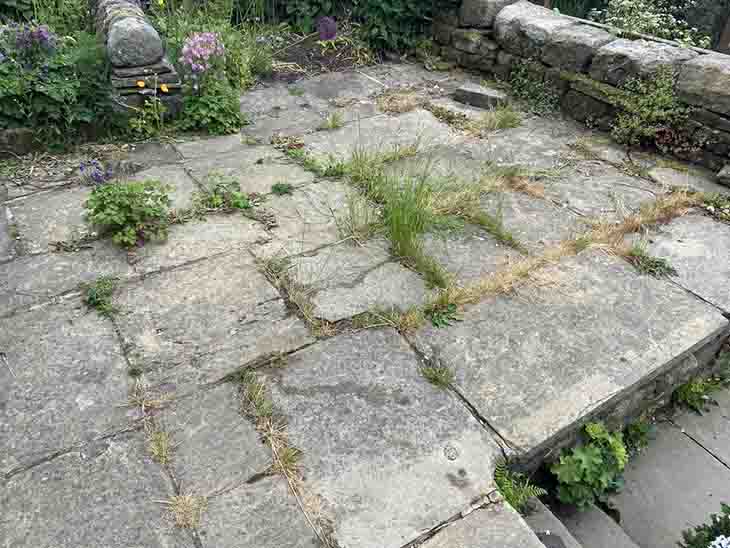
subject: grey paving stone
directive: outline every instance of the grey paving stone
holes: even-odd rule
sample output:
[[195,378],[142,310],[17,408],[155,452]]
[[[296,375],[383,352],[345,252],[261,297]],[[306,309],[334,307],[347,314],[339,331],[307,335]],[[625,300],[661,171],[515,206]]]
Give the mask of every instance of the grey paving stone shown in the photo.
[[251,147],[245,143],[241,134],[236,133],[229,135],[188,141],[175,144],[177,150],[184,160],[189,160],[197,158],[209,158],[213,156],[245,151]]
[[151,167],[136,174],[130,179],[135,181],[156,180],[173,187],[169,194],[171,201],[171,208],[176,209],[183,209],[191,207],[193,204],[195,194],[201,191],[193,179],[186,173],[182,166],[166,165]]
[[544,247],[558,244],[563,241],[574,237],[586,231],[586,227],[581,218],[565,208],[561,208],[549,201],[516,192],[496,192],[489,194],[482,198],[482,209],[497,219],[501,218],[503,227],[531,252],[541,251]]
[[625,485],[621,492],[611,499],[620,513],[622,527],[639,546],[673,546],[680,541],[682,530],[707,522],[710,513],[719,513],[721,503],[727,500],[727,494],[730,490],[730,471],[675,427],[660,425],[655,438],[637,457],[629,462],[625,471]]
[[[524,518],[526,522],[537,535],[548,535],[559,538],[562,542],[565,548],[583,548],[553,512],[538,499],[533,499],[530,504],[534,508]],[[549,543],[545,546],[551,546]],[[556,547],[559,546],[556,542]]]
[[586,150],[590,159],[594,159],[618,166],[620,166],[630,161],[627,151],[625,147],[614,142],[609,135],[593,132],[585,135],[579,142]]
[[238,385],[226,383],[212,389],[199,391],[189,396],[176,400],[155,418],[159,427],[170,434],[174,445],[171,458],[171,464],[176,478],[186,491],[204,495],[223,492],[239,487],[255,474],[263,472],[272,462],[269,450],[260,439],[252,423],[241,415],[241,398]]
[[181,161],[181,157],[173,145],[169,143],[146,142],[126,145],[124,150],[113,156],[110,162],[114,173],[119,178],[133,174],[148,168],[161,165],[177,164]]
[[79,300],[70,300],[57,305],[48,306],[0,320],[0,350],[5,356],[0,368],[0,382],[4,388],[0,397],[0,432],[3,442],[0,452],[0,468],[4,471],[127,424],[126,411],[122,406],[127,402],[127,369],[118,340],[110,322],[86,310]]
[[673,421],[685,432],[730,468],[730,390],[725,389],[710,395],[719,405],[708,406],[708,410],[701,415],[690,412],[685,412],[673,417]]
[[375,79],[382,84],[384,88],[400,88],[430,86],[436,85],[447,93],[451,93],[465,82],[480,82],[480,77],[461,71],[441,72],[428,71],[421,63],[385,63],[363,68],[360,72]]
[[614,167],[601,162],[587,161],[564,171],[557,177],[549,180],[545,185],[546,196],[565,207],[587,217],[608,219],[614,221],[620,220],[628,214],[637,211],[642,204],[656,199],[659,189],[654,185],[641,179],[628,176]]
[[300,166],[286,160],[284,154],[270,146],[253,146],[229,154],[205,157],[186,162],[186,167],[195,178],[205,187],[209,182],[209,177],[217,175],[238,180],[242,192],[265,194],[270,193],[272,184],[284,182],[296,186],[311,183],[314,179],[313,174],[305,170]]
[[77,252],[42,254],[18,258],[5,264],[0,264],[0,316],[8,315],[16,309],[47,301],[57,296],[77,289],[80,283],[92,281],[101,275],[124,277],[133,275],[133,270],[127,261],[126,255],[122,250],[117,249],[108,242],[95,242]]
[[451,524],[420,546],[424,548],[479,548],[490,547],[511,548],[545,548],[519,514],[506,503],[497,503],[475,511],[466,517]]
[[441,330],[428,325],[413,335],[413,342],[423,354],[454,369],[457,384],[464,395],[501,434],[520,447],[527,459],[550,445],[557,435],[579,427],[578,421],[613,398],[620,397],[648,375],[657,372],[673,360],[678,360],[728,329],[728,322],[716,309],[690,296],[671,283],[646,276],[638,276],[628,264],[598,251],[588,251],[540,271],[540,284],[524,287],[514,295],[492,297],[466,309],[461,322]]
[[508,266],[510,261],[517,260],[521,257],[520,253],[498,242],[489,234],[479,227],[467,225],[463,233],[429,234],[423,238],[424,251],[436,260],[461,283],[473,282],[480,278],[493,273]]
[[158,548],[192,548],[194,544],[187,533],[174,529],[164,515],[164,506],[158,502],[172,495],[171,487],[158,465],[144,458],[144,439],[141,433],[120,435],[105,441],[91,444],[38,466],[9,480],[0,493],[0,503],[3,509],[3,518],[0,522],[0,535],[7,546],[30,546],[62,548],[90,548],[94,547],[117,548],[141,547]]
[[298,283],[308,288],[316,317],[332,321],[348,318],[372,309],[392,309],[405,310],[424,301],[427,293],[424,281],[418,274],[393,261],[386,242],[372,241],[360,246],[347,243],[325,248],[313,255],[305,255],[292,259],[290,274]]
[[651,231],[648,235],[647,250],[652,256],[660,257],[668,260],[678,273],[672,280],[727,312],[730,311],[730,289],[727,284],[730,279],[730,255],[727,251],[730,247],[730,225],[718,222],[702,214],[692,214],[676,219]]
[[91,189],[86,187],[75,187],[35,194],[11,203],[10,208],[20,239],[19,244],[24,252],[30,254],[48,252],[50,242],[70,240],[89,232],[90,228],[84,220],[84,203],[91,193]]
[[240,104],[243,113],[256,119],[259,115],[275,115],[286,114],[291,120],[307,111],[316,113],[326,108],[327,102],[321,98],[318,98],[309,91],[317,87],[316,81],[329,76],[321,75],[313,79],[314,83],[310,80],[304,80],[290,85],[279,83],[248,92],[241,97]]
[[0,206],[0,263],[14,258],[16,254],[15,247],[15,229],[13,225],[10,210],[4,206]]
[[324,110],[320,111],[309,108],[299,107],[301,108],[273,112],[265,115],[255,115],[249,118],[249,123],[242,130],[243,134],[262,143],[270,142],[272,136],[276,135],[289,136],[298,136],[316,131],[325,120]]
[[649,170],[648,175],[659,184],[668,187],[673,187],[688,188],[702,192],[715,193],[727,193],[728,188],[715,182],[715,173],[697,166],[687,166],[686,169],[677,169],[673,167],[663,167],[657,166]]
[[394,175],[420,176],[425,175],[435,179],[436,177],[453,178],[465,181],[477,181],[486,170],[486,163],[484,159],[476,158],[472,150],[459,144],[451,145],[438,145],[421,152],[415,156],[396,161],[386,167],[387,172]]
[[400,546],[460,511],[475,498],[493,489],[492,472],[499,450],[483,428],[451,394],[430,385],[420,376],[418,359],[406,342],[393,329],[365,331],[324,341],[291,355],[287,367],[274,372],[269,380],[275,406],[286,417],[290,442],[301,450],[306,491],[320,496],[326,516],[334,523],[334,537],[340,545],[354,548],[380,546]]
[[288,491],[286,480],[282,477],[266,477],[255,483],[242,487],[226,494],[209,499],[207,512],[202,521],[199,532],[204,546],[211,546],[219,548],[241,548],[245,547],[268,548],[319,548],[321,544],[307,523],[294,498]]
[[338,99],[357,99],[384,91],[384,86],[375,79],[357,71],[348,71],[346,72],[333,72],[321,75],[314,78],[301,81],[294,85],[305,92],[305,97],[313,97],[321,101],[327,102]]
[[344,160],[348,159],[354,151],[360,148],[371,151],[391,151],[395,147],[418,145],[423,149],[442,144],[458,142],[458,135],[447,126],[441,123],[428,111],[418,109],[398,116],[383,115],[363,120],[358,124],[348,125],[338,130],[319,132],[306,136],[304,140],[308,151],[324,161],[332,157]]
[[288,312],[278,293],[255,267],[249,253],[233,252],[226,255],[148,277],[140,282],[122,287],[115,296],[114,302],[121,309],[116,321],[129,349],[132,361],[146,372],[152,383],[167,383],[182,389],[219,380],[245,363],[267,354],[292,350],[312,340],[303,322]]
[[269,244],[260,246],[252,250],[256,256],[263,259],[274,258],[282,258],[287,256],[306,252],[341,241],[344,237],[340,232],[338,225],[338,216],[346,213],[348,193],[353,192],[343,182],[329,180],[297,189],[292,195],[278,196],[271,196],[266,202],[265,206],[273,215],[277,223],[269,232],[273,239]]
[[592,504],[588,509],[581,511],[573,509],[561,514],[561,520],[575,538],[584,546],[589,546],[593,548],[639,548],[636,544],[613,519],[600,509]]

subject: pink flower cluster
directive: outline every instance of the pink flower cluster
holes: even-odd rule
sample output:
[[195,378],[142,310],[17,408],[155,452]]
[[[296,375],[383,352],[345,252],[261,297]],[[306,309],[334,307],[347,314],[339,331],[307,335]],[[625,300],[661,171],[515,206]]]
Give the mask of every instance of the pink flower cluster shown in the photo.
[[202,33],[193,33],[185,40],[179,62],[193,73],[193,75],[199,75],[219,66],[225,57],[225,48],[219,34],[214,32],[206,32]]

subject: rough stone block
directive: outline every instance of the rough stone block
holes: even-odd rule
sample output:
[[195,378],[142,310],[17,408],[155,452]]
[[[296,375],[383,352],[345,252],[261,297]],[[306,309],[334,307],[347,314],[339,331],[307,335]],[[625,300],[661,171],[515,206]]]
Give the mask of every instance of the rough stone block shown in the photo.
[[505,93],[497,90],[476,84],[468,83],[455,90],[454,99],[459,102],[486,109],[493,108],[497,106],[504,105],[507,101],[507,97]]
[[544,47],[554,33],[561,29],[575,25],[573,21],[550,10],[525,1],[521,1],[506,7],[500,11],[495,20],[496,38],[498,43],[507,51],[523,57],[540,57]]
[[593,79],[613,85],[621,85],[628,79],[632,77],[651,77],[661,68],[679,69],[681,64],[698,56],[696,52],[686,48],[682,48],[661,43],[638,40],[617,39],[599,48],[594,57],[590,69],[590,75]]
[[726,165],[718,172],[716,177],[718,182],[726,186],[730,186],[730,165]]
[[473,54],[478,53],[489,53],[498,49],[498,45],[484,36],[482,32],[474,29],[458,29],[453,32],[452,39],[453,47],[460,51]]
[[678,187],[679,188],[687,188],[702,192],[713,193],[718,193],[725,192],[728,190],[722,185],[718,184],[715,173],[711,171],[698,166],[691,166],[680,164],[660,165],[649,169],[648,174],[655,182],[666,188]]
[[551,66],[574,72],[586,72],[596,51],[601,47],[613,41],[616,37],[606,31],[585,25],[575,25],[561,28],[549,35],[542,52],[542,61]]
[[[408,344],[394,329],[363,331],[326,340],[289,356],[287,367],[273,373],[269,378],[274,405],[286,419],[290,443],[303,451],[301,463],[307,472],[303,488],[320,496],[325,514],[334,524],[333,537],[342,547],[401,546],[415,539],[422,533],[459,512],[475,498],[494,490],[492,471],[501,451],[487,432],[451,393],[432,386],[419,373],[419,360]],[[403,504],[404,493],[408,493],[408,504]]]
[[730,118],[721,115],[703,108],[695,108],[690,115],[691,119],[695,120],[703,124],[718,130],[730,133]]
[[0,362],[0,382],[4,388],[0,397],[0,432],[3,442],[0,452],[0,468],[4,472],[16,466],[30,463],[46,455],[126,425],[128,421],[123,407],[127,399],[127,367],[112,324],[74,299],[56,305],[50,305],[0,320],[0,347],[4,355]]
[[638,275],[630,265],[601,251],[585,251],[578,256],[542,270],[540,275],[551,281],[543,286],[524,286],[516,295],[492,297],[464,311],[462,322],[441,330],[428,325],[415,334],[414,343],[424,355],[454,369],[456,380],[463,394],[502,436],[520,448],[526,461],[553,446],[558,438],[579,429],[582,420],[631,393],[645,378],[659,372],[727,332],[729,323],[717,309],[689,295],[682,289],[664,280]]
[[134,67],[155,64],[162,59],[164,52],[161,40],[156,30],[147,21],[132,17],[126,17],[111,23],[106,44],[108,57],[114,67]]
[[467,27],[488,28],[493,26],[497,15],[503,8],[518,1],[516,0],[464,0],[461,4],[459,15],[459,22],[462,27]]
[[689,104],[696,105],[721,114],[730,115],[730,56],[718,54],[698,56],[682,65],[677,85],[680,98]]
[[452,26],[441,22],[435,22],[433,28],[434,40],[439,44],[447,46],[451,43],[452,36],[456,30],[456,26]]

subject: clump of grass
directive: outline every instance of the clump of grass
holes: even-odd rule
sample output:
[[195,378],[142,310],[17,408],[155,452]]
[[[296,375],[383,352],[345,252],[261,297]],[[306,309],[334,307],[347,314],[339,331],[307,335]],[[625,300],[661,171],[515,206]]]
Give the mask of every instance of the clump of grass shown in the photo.
[[458,307],[452,303],[448,303],[445,307],[439,308],[433,308],[429,310],[428,315],[432,325],[437,328],[444,328],[449,326],[456,321],[461,321],[458,312]]
[[454,372],[447,366],[441,364],[433,365],[425,365],[420,368],[420,371],[423,377],[430,383],[435,386],[442,388],[448,388],[452,383],[454,379]]
[[174,447],[174,443],[171,435],[166,431],[158,429],[153,429],[148,432],[148,447],[153,460],[162,465],[167,465],[170,461]]
[[132,407],[138,407],[144,414],[148,411],[158,410],[164,408],[174,398],[170,395],[153,390],[150,390],[141,378],[137,377],[129,394],[128,405]]
[[318,130],[324,131],[329,130],[334,130],[343,127],[344,123],[344,118],[342,112],[336,111],[329,114],[325,120],[318,126]]
[[241,386],[242,410],[245,415],[250,417],[257,421],[266,419],[270,419],[273,415],[273,403],[268,395],[265,383],[261,381],[253,371],[249,370],[244,370],[238,380]]
[[84,292],[83,299],[87,306],[94,309],[103,316],[109,317],[115,314],[117,310],[112,301],[113,295],[119,282],[118,278],[110,276],[103,276],[98,278],[93,282],[81,285]]
[[354,329],[370,329],[384,327],[390,327],[394,328],[400,332],[405,333],[416,329],[422,325],[424,318],[423,313],[419,307],[412,307],[403,312],[394,308],[387,310],[374,310],[368,311],[352,318],[351,324]]
[[271,187],[271,192],[276,195],[282,196],[283,195],[289,195],[293,194],[294,186],[289,183],[283,182],[276,182]]
[[472,223],[476,224],[494,236],[497,241],[514,249],[523,253],[527,252],[524,246],[512,233],[508,231],[504,225],[500,208],[495,216],[483,211],[474,211],[468,218]]
[[347,197],[347,206],[344,215],[335,217],[341,237],[346,238],[350,238],[355,242],[360,245],[365,241],[373,237],[382,228],[382,224],[376,211],[366,198],[356,193],[350,193]]
[[297,470],[302,453],[299,449],[287,444],[281,444],[277,449],[272,469],[273,473],[281,474],[285,476],[295,474]]
[[474,123],[474,130],[478,132],[487,131],[491,131],[514,128],[520,126],[522,122],[522,115],[511,106],[507,104],[498,106],[482,115],[482,117]]
[[200,525],[202,517],[207,508],[207,497],[191,494],[172,495],[167,501],[160,501],[168,507],[170,516],[176,527],[183,529],[195,529]]
[[659,278],[662,277],[676,276],[678,274],[675,268],[664,258],[654,257],[648,254],[645,244],[641,243],[636,243],[625,252],[624,256],[640,273]]
[[530,480],[522,474],[510,470],[505,462],[499,462],[495,468],[494,477],[495,482],[500,492],[506,501],[518,512],[523,513],[527,510],[530,500],[547,494],[547,490],[531,484]]

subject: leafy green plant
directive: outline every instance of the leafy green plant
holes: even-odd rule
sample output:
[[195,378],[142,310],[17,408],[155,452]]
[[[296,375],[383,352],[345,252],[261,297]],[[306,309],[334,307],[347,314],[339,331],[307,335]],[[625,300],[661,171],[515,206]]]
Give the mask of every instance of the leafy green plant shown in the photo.
[[712,514],[708,522],[682,532],[683,540],[677,544],[682,548],[722,548],[730,543],[729,539],[724,543],[716,541],[720,538],[730,539],[730,506],[726,504],[721,504],[721,510],[720,514]]
[[705,378],[695,378],[678,387],[673,394],[673,400],[678,404],[688,408],[700,414],[706,411],[710,405],[717,405],[717,403],[711,396],[712,393],[730,384],[730,379],[725,375],[716,375]]
[[185,96],[183,106],[183,113],[178,123],[179,127],[184,130],[202,130],[215,135],[231,134],[239,131],[244,121],[240,109],[238,92],[224,79],[210,79],[200,94],[192,93]]
[[135,115],[129,118],[129,126],[133,136],[137,137],[148,138],[158,137],[164,133],[164,118],[167,108],[158,96],[155,95],[147,98],[142,106],[135,111]]
[[444,307],[438,308],[434,308],[428,311],[427,317],[428,316],[433,326],[437,328],[442,328],[450,326],[455,321],[460,321],[460,318],[458,314],[458,309],[456,305],[451,302]]
[[544,80],[540,71],[534,68],[538,66],[535,61],[523,59],[515,62],[510,70],[509,81],[513,95],[525,102],[529,109],[536,114],[547,114],[556,111],[559,106],[560,98],[556,91]]
[[730,194],[725,194],[716,193],[712,194],[703,194],[702,206],[708,213],[719,220],[730,223]]
[[117,182],[95,187],[84,205],[89,222],[110,233],[114,243],[127,247],[142,244],[149,239],[164,239],[167,235],[169,207],[171,203],[168,193],[171,187],[154,180],[135,182]]
[[608,493],[617,491],[623,484],[622,474],[628,459],[628,455],[621,432],[609,432],[603,423],[588,423],[584,428],[585,443],[577,447],[562,451],[559,460],[550,467],[550,471],[555,475],[559,482],[558,497],[562,502],[583,508],[597,500],[603,501]]
[[111,301],[118,282],[118,278],[109,276],[103,276],[98,278],[93,282],[81,285],[84,291],[83,300],[88,307],[96,309],[102,316],[112,316],[117,310]]
[[627,426],[624,431],[624,436],[626,448],[630,455],[637,454],[647,447],[652,436],[655,430],[655,425],[644,417],[634,421]]
[[198,202],[201,208],[211,210],[228,211],[250,209],[252,206],[247,195],[240,191],[240,185],[236,179],[213,175],[208,178],[206,191],[198,197]]
[[271,187],[271,193],[278,195],[289,195],[293,194],[294,188],[290,183],[282,182],[276,182]]
[[626,258],[640,273],[656,277],[675,276],[679,273],[675,269],[666,258],[654,257],[648,254],[645,245],[638,243],[632,246],[626,254]]
[[494,477],[495,482],[500,492],[507,502],[518,512],[524,513],[528,506],[530,500],[547,494],[546,490],[538,486],[531,484],[530,480],[522,474],[513,471],[509,469],[506,462],[499,462],[495,468]]
[[447,388],[454,380],[454,371],[442,364],[438,364],[436,365],[430,365],[422,366],[420,370],[424,378],[433,385],[442,388]]

